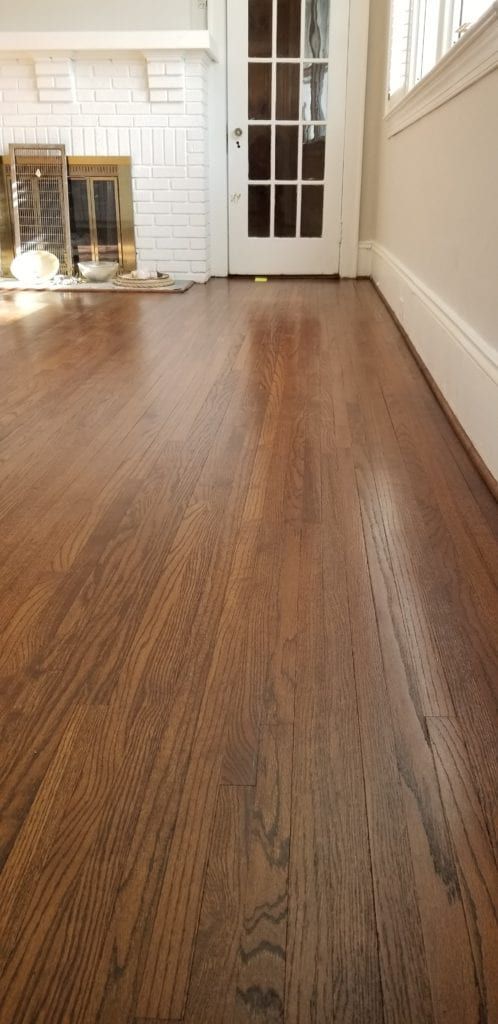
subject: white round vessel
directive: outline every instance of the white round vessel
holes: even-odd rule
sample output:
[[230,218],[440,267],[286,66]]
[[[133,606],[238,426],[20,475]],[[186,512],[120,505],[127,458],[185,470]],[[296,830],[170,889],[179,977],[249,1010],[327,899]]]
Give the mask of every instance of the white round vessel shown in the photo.
[[78,267],[82,277],[89,282],[106,282],[112,279],[116,274],[119,268],[118,262],[104,261],[83,261],[78,263]]
[[10,269],[12,275],[24,285],[40,285],[47,284],[59,272],[59,261],[56,256],[49,252],[44,250],[34,251],[27,251],[15,257],[11,264]]

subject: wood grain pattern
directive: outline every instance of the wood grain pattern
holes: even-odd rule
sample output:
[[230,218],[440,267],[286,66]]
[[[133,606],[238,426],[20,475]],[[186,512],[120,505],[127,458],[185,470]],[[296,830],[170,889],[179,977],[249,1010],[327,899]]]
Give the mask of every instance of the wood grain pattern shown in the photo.
[[474,952],[474,960],[480,996],[479,1019],[494,1021],[498,1016],[498,994],[495,979],[498,956],[498,867],[490,849],[484,819],[469,764],[468,754],[457,722],[445,719],[430,719],[428,725],[448,823],[453,841],[463,900],[466,912],[470,938]]
[[[348,594],[363,761],[373,880],[377,919],[385,1020],[394,1022],[400,1019],[420,1023],[433,1020],[431,991],[412,861],[402,794],[402,778],[397,757],[395,729],[387,688],[368,563],[352,452],[340,453],[337,481],[342,505],[342,517],[347,568]],[[392,970],[393,961],[398,965]]]
[[496,681],[498,677],[498,518],[496,506],[454,435],[391,318],[368,282],[272,281],[263,289],[247,281],[218,280],[178,297],[37,294],[2,298],[0,323],[0,1019],[8,1024],[429,1024],[493,1024],[498,1017]]
[[[381,644],[385,675],[393,718],[397,762],[400,770],[405,811],[414,869],[414,875],[436,1018],[466,1021],[479,1018],[479,1002],[470,953],[468,935],[451,841],[447,829],[429,737],[417,690],[417,673],[406,642],[382,515],[374,481],[360,456],[357,474],[364,533]],[[449,932],[454,937],[449,951],[446,941]]]
[[248,857],[247,889],[243,906],[243,918],[239,934],[238,969],[235,992],[235,1007],[232,1000],[230,1020],[241,1024],[252,1021],[284,1021],[286,957],[288,926],[288,884],[291,814],[291,790],[293,743],[293,726],[289,723],[270,724],[262,742],[260,754]]
[[251,787],[230,786],[220,785],[213,827],[213,835],[204,882],[202,903],[196,939],[196,949],[191,971],[188,995],[184,1019],[186,1023],[202,1020],[209,1024],[233,1024],[233,997],[236,981],[240,935],[247,880],[247,860],[253,791]]
[[[377,939],[371,886],[357,886],[358,877],[371,879],[370,860],[361,753],[344,573],[340,568],[341,551],[330,545],[331,560],[326,561],[321,528],[314,524],[304,530],[302,539],[296,707],[289,896],[289,919],[286,980],[285,1020],[294,1024],[316,1024],[330,1016],[332,1020],[381,1022],[382,1010]],[[324,521],[334,537],[334,522],[324,516]]]

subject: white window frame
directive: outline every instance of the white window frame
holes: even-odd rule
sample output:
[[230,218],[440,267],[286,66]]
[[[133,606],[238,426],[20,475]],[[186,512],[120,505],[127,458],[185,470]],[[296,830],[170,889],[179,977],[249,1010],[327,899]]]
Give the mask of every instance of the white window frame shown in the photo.
[[[479,19],[459,33],[459,21],[461,9],[461,0],[410,0],[411,20],[408,33],[406,68],[404,84],[389,96],[392,39],[390,39],[386,84],[386,98],[385,119],[388,124],[388,137],[394,135],[441,105],[480,79],[498,68],[498,0],[494,1]],[[437,60],[433,67],[420,78],[421,60],[421,46],[420,39],[421,13],[425,8],[426,2],[432,5],[437,3],[439,12],[437,46]],[[395,0],[391,0],[391,36],[393,23],[393,13]]]
[[[470,26],[461,25],[462,0],[410,0],[410,22],[407,45],[405,81],[393,94],[389,93],[389,72],[391,60],[393,14],[395,0],[391,1],[391,32],[389,50],[387,94],[387,113],[391,110],[436,67],[449,51],[463,39],[467,32],[471,31],[497,7],[496,3],[492,4],[479,20]],[[434,13],[435,8],[438,24],[435,60],[427,70],[423,72],[423,56],[425,40],[425,18],[428,10]]]

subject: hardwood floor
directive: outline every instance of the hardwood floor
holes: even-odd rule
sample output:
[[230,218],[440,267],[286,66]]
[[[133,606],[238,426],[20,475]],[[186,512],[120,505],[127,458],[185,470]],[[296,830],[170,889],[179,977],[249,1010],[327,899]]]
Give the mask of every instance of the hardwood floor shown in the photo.
[[497,748],[498,516],[495,506],[370,283],[218,281],[179,297],[26,293],[4,298],[0,307],[1,475],[0,508],[0,1024],[496,1024],[498,1020]]

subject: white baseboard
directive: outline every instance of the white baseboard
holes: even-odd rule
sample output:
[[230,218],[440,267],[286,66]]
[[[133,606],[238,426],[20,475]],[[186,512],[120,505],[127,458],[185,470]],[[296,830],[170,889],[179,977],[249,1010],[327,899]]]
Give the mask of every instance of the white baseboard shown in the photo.
[[372,278],[406,332],[414,347],[460,424],[493,477],[498,481],[498,354],[491,345],[423,283],[403,264],[383,247],[374,242],[370,247]]
[[371,277],[372,273],[372,242],[359,242],[358,251],[358,266],[357,277]]

